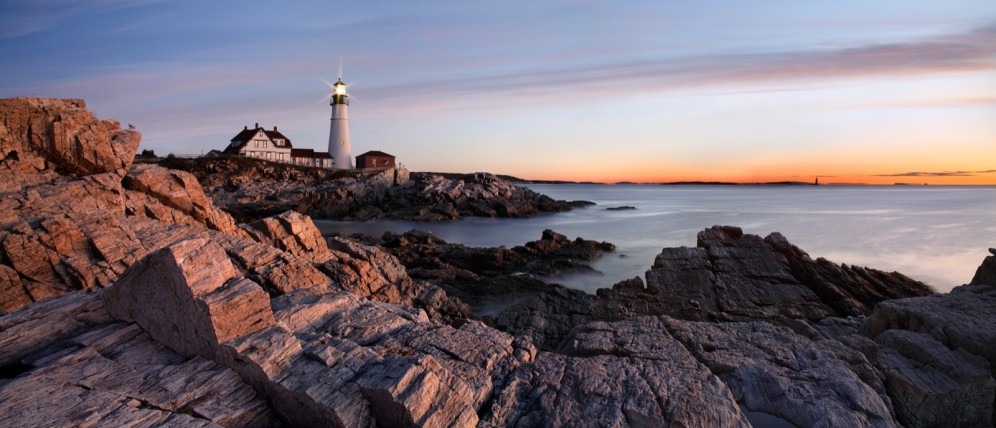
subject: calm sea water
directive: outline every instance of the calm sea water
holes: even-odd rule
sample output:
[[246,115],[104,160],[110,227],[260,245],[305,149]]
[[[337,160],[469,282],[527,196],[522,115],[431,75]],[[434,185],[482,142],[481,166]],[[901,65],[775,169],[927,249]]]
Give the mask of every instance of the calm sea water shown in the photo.
[[[617,252],[607,254],[594,265],[602,275],[575,275],[552,279],[559,283],[590,292],[645,273],[662,247],[695,246],[697,232],[714,225],[731,225],[743,228],[745,232],[764,236],[776,230],[814,257],[903,273],[944,292],[969,281],[991,246],[996,248],[996,187],[904,186],[698,186],[552,184],[527,186],[556,199],[594,201],[598,206],[526,219],[468,219],[446,223],[429,223],[390,221],[356,222],[315,221],[322,232],[365,233],[378,236],[385,231],[403,232],[414,228],[432,232],[446,241],[481,247],[514,246],[540,238],[543,229],[552,229],[567,236],[611,242],[617,246]],[[633,206],[636,210],[608,211],[606,207]]]

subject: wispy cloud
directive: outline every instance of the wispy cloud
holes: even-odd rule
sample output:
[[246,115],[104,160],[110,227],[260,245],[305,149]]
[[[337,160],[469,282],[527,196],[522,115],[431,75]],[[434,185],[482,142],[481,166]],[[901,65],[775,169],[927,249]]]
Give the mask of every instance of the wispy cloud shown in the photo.
[[921,172],[909,172],[889,174],[875,174],[869,176],[880,177],[969,177],[987,174],[996,174],[996,169],[992,170],[964,171]]
[[147,26],[155,22],[171,16],[171,14],[161,14],[133,21],[117,28],[112,29],[107,32],[109,34],[121,33],[130,31]]
[[21,37],[49,30],[80,16],[155,3],[162,0],[12,0],[4,0],[2,6],[2,13],[0,13],[0,39]]
[[405,83],[377,88],[396,97],[419,97],[430,93],[435,96],[457,96],[486,93],[519,98],[546,97],[560,93],[592,95],[623,92],[644,93],[648,90],[666,90],[719,85],[792,82],[889,76],[919,75],[996,70],[996,24],[966,32],[912,42],[861,46],[835,50],[822,50],[773,53],[752,53],[657,59],[640,61],[620,61],[595,66],[585,65],[558,68],[541,65],[532,70],[470,78]]
[[975,107],[996,106],[996,96],[968,96],[966,97],[930,99],[924,100],[911,100],[880,104],[881,106],[890,107],[921,108],[936,108],[959,107]]

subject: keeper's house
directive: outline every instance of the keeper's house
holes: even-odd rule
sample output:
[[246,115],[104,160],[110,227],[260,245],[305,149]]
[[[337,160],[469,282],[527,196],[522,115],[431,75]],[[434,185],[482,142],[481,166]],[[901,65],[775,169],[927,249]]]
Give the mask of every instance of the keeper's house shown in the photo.
[[396,167],[395,156],[379,151],[369,151],[357,156],[356,157],[356,169],[388,169]]
[[300,165],[327,168],[332,168],[334,159],[326,152],[316,152],[311,149],[294,149],[290,140],[276,129],[275,125],[272,130],[262,129],[257,122],[253,130],[246,127],[233,138],[223,152],[224,154],[242,156]]

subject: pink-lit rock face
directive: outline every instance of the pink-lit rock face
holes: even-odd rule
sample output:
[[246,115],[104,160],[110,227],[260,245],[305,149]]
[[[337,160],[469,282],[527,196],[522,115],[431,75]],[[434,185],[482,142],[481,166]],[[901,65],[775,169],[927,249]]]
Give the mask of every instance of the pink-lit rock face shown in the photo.
[[3,113],[0,123],[0,149],[9,172],[20,173],[34,171],[54,170],[59,173],[69,173],[75,175],[86,175],[112,172],[120,177],[124,175],[131,164],[138,147],[141,134],[134,130],[124,130],[116,120],[99,120],[87,109],[84,101],[80,99],[51,99],[13,98],[0,100],[0,109]]
[[215,207],[210,199],[203,191],[196,178],[191,174],[186,172],[167,169],[157,165],[143,164],[133,166],[124,179],[123,183],[125,188],[146,194],[168,207],[173,208],[203,223],[206,227],[236,236],[246,236],[243,230],[237,227],[233,218],[227,213]]

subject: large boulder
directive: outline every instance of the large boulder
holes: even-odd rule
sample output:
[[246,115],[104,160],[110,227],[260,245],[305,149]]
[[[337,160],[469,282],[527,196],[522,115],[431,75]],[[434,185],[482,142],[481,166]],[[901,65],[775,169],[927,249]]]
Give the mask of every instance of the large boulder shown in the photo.
[[4,168],[0,168],[0,182],[3,186],[0,190],[8,191],[13,189],[12,184],[31,182],[30,175],[50,171],[62,174],[85,175],[105,173],[113,173],[120,177],[124,176],[132,161],[139,144],[140,132],[122,129],[119,123],[113,120],[99,120],[87,109],[84,100],[78,99],[0,98],[0,156],[2,156]]
[[214,206],[210,198],[206,195],[195,177],[188,172],[167,169],[153,164],[137,164],[131,168],[123,182],[124,188],[144,193],[159,201],[164,205],[175,209],[201,222],[207,227],[237,236],[247,236],[243,230],[237,227],[233,218],[226,212]]
[[496,398],[484,420],[486,426],[700,426],[750,426],[734,400],[733,394],[707,367],[697,361],[682,344],[671,336],[659,318],[643,317],[616,323],[593,323],[577,327],[559,353],[540,352],[535,362],[521,366],[513,375],[508,385]]
[[986,257],[978,268],[970,283],[970,284],[977,285],[981,284],[996,285],[996,248],[990,248],[989,251],[993,254]]
[[991,375],[989,362],[960,348],[952,350],[927,334],[892,329],[880,334],[875,340],[881,347],[878,353],[878,364],[885,376],[885,384],[895,406],[897,419],[908,427],[957,426],[991,426],[996,383]]
[[480,411],[495,390],[514,369],[534,355],[527,345],[517,344],[511,336],[470,321],[457,328],[431,322],[422,310],[365,300],[348,293],[332,292],[316,287],[298,289],[270,301],[264,291],[252,281],[242,277],[220,246],[204,239],[179,242],[155,252],[131,267],[104,296],[109,314],[123,321],[135,322],[159,342],[185,355],[205,357],[235,371],[243,380],[262,392],[280,415],[293,425],[372,426],[474,426]]
[[910,426],[935,426],[941,423],[965,426],[996,426],[996,406],[993,389],[996,376],[996,318],[989,315],[996,313],[996,286],[986,284],[957,286],[951,293],[881,302],[862,327],[862,332],[881,344],[883,351],[879,364],[886,375],[886,382],[895,401],[898,419]]
[[737,323],[708,323],[665,319],[666,329],[730,388],[735,398],[749,409],[781,417],[799,426],[895,426],[891,405],[875,368],[865,355],[834,340],[812,340],[789,329],[764,322]]
[[106,313],[100,290],[90,293],[74,292],[41,302],[0,317],[0,426],[86,426],[101,425],[130,426],[134,425],[231,426],[265,427],[279,423],[263,398],[233,372],[201,357],[190,358],[163,347],[133,324],[117,323]]
[[259,242],[271,245],[277,248],[298,256],[311,260],[317,263],[323,263],[332,257],[325,239],[309,217],[294,211],[287,211],[281,214],[240,225],[252,238]]

